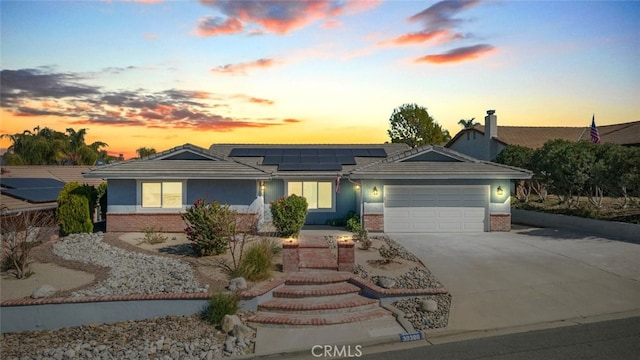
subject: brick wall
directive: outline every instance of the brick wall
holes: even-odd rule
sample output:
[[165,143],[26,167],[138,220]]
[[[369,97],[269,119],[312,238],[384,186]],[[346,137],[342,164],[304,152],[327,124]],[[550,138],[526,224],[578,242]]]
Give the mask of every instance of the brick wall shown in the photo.
[[338,266],[338,270],[341,271],[353,272],[355,264],[354,242],[350,240],[346,240],[344,241],[338,241],[337,245],[338,249],[338,260],[337,258]]
[[490,231],[511,231],[511,214],[490,214]]
[[[106,232],[142,232],[144,229],[152,227],[157,231],[168,232],[183,232],[186,227],[186,225],[182,218],[180,213],[163,214],[153,213],[149,214],[135,213],[128,213],[124,214],[114,213],[108,213],[106,223]],[[251,213],[242,213],[238,215],[237,222],[240,230],[246,230],[250,225],[254,224],[257,214]]]
[[384,214],[364,214],[364,229],[371,232],[384,232]]

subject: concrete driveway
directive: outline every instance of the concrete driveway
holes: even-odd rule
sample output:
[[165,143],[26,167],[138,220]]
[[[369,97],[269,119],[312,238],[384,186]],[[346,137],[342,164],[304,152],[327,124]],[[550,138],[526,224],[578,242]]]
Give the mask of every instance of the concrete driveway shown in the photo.
[[453,296],[448,329],[459,331],[497,329],[536,324],[562,320],[628,313],[637,315],[640,311],[640,245],[552,229],[524,228],[515,228],[511,232],[436,234],[386,234],[417,255]]

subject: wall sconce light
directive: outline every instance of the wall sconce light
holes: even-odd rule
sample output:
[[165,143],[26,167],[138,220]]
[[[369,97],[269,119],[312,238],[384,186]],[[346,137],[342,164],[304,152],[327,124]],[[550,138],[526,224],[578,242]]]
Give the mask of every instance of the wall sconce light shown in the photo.
[[378,196],[378,191],[377,187],[374,186],[372,193],[373,196]]
[[498,196],[502,196],[503,194],[503,188],[502,190],[501,186],[498,186],[497,190],[496,191]]
[[358,184],[355,185],[355,190],[358,191],[360,190],[360,185]]
[[265,190],[265,185],[264,181],[261,181],[260,184],[260,189],[263,194]]

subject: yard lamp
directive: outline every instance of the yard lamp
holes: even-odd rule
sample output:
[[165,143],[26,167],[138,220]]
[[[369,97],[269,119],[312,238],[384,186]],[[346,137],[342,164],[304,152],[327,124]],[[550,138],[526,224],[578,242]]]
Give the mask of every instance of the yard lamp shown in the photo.
[[377,196],[378,195],[378,191],[377,187],[374,186],[372,193],[373,196]]
[[503,188],[502,190],[501,186],[498,186],[497,190],[495,191],[497,191],[497,195],[500,196],[504,195],[503,194]]

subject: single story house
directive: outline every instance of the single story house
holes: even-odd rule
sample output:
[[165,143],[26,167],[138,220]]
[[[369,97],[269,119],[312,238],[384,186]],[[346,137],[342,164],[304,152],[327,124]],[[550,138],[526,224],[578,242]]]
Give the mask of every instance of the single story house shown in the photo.
[[476,159],[440,146],[426,146],[412,149],[404,144],[242,145],[225,144],[213,145],[207,150],[190,144],[185,144],[143,159],[127,161],[93,168],[84,175],[89,178],[105,178],[108,183],[107,231],[138,231],[151,226],[164,231],[181,232],[185,226],[179,214],[200,198],[227,204],[244,215],[257,216],[263,224],[270,221],[269,203],[290,193],[304,196],[310,204],[306,224],[325,224],[327,220],[344,217],[352,211],[360,215],[366,229],[375,232],[461,232],[510,230],[510,194],[512,180],[530,178],[532,174],[528,171]]
[[[445,147],[481,160],[493,160],[508,145],[517,145],[534,149],[540,148],[548,141],[554,139],[562,139],[570,141],[590,140],[590,126],[580,127],[538,127],[516,126],[497,126],[497,117],[494,110],[488,110],[484,125],[477,124],[472,127],[461,130],[447,143]],[[625,123],[597,126],[602,143],[614,143],[626,146],[640,146],[640,121]]]

